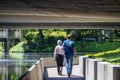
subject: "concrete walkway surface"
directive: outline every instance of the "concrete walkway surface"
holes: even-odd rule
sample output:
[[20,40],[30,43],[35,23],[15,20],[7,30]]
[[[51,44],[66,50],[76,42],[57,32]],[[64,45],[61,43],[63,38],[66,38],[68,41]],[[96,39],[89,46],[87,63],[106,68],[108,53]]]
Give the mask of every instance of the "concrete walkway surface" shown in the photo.
[[58,75],[57,72],[57,67],[47,68],[45,68],[45,80],[84,80],[84,79],[80,74],[79,66],[78,65],[74,65],[73,68],[72,74],[70,78],[68,77],[67,77],[65,65],[63,68],[62,76]]

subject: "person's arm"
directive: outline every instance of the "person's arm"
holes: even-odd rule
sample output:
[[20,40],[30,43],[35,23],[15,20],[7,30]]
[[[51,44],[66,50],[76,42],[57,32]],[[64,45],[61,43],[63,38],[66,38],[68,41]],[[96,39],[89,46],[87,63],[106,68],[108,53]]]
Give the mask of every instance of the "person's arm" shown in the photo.
[[76,51],[75,44],[74,42],[73,46],[74,56],[76,60]]
[[74,48],[74,56],[76,60],[76,48]]
[[54,62],[56,59],[56,48],[55,46],[54,53]]

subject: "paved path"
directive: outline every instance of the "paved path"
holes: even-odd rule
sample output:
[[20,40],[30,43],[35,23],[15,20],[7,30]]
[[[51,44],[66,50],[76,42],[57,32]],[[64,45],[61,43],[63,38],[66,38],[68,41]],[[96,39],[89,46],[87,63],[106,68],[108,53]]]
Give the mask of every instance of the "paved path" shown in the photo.
[[45,71],[45,80],[83,80],[85,79],[81,76],[80,75],[79,70],[79,66],[78,65],[74,65],[73,70],[73,72],[70,78],[68,78],[66,72],[66,68],[64,67],[63,69],[62,76],[57,75],[57,68],[56,67],[50,68],[46,68]]

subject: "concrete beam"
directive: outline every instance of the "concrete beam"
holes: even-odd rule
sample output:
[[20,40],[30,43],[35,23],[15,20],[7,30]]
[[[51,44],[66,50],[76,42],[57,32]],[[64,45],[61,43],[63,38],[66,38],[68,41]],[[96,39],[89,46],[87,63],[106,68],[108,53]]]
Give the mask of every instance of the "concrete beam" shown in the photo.
[[68,29],[113,29],[114,28],[119,29],[120,27],[120,23],[118,22],[88,22],[78,23],[74,23],[70,22],[72,23],[0,23],[0,28],[35,28],[44,29],[53,28],[57,29],[61,28]]

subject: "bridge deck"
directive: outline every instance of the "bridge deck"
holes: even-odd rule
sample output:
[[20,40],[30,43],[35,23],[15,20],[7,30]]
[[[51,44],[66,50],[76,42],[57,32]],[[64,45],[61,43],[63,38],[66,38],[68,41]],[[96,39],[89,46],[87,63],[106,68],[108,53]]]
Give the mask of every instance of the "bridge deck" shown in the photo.
[[73,67],[73,71],[71,76],[72,77],[68,78],[66,73],[66,69],[64,66],[63,69],[62,76],[59,76],[57,73],[57,68],[56,67],[50,68],[46,68],[45,71],[45,80],[83,80],[85,79],[81,76],[79,70],[80,72],[79,67],[78,65],[74,65]]

